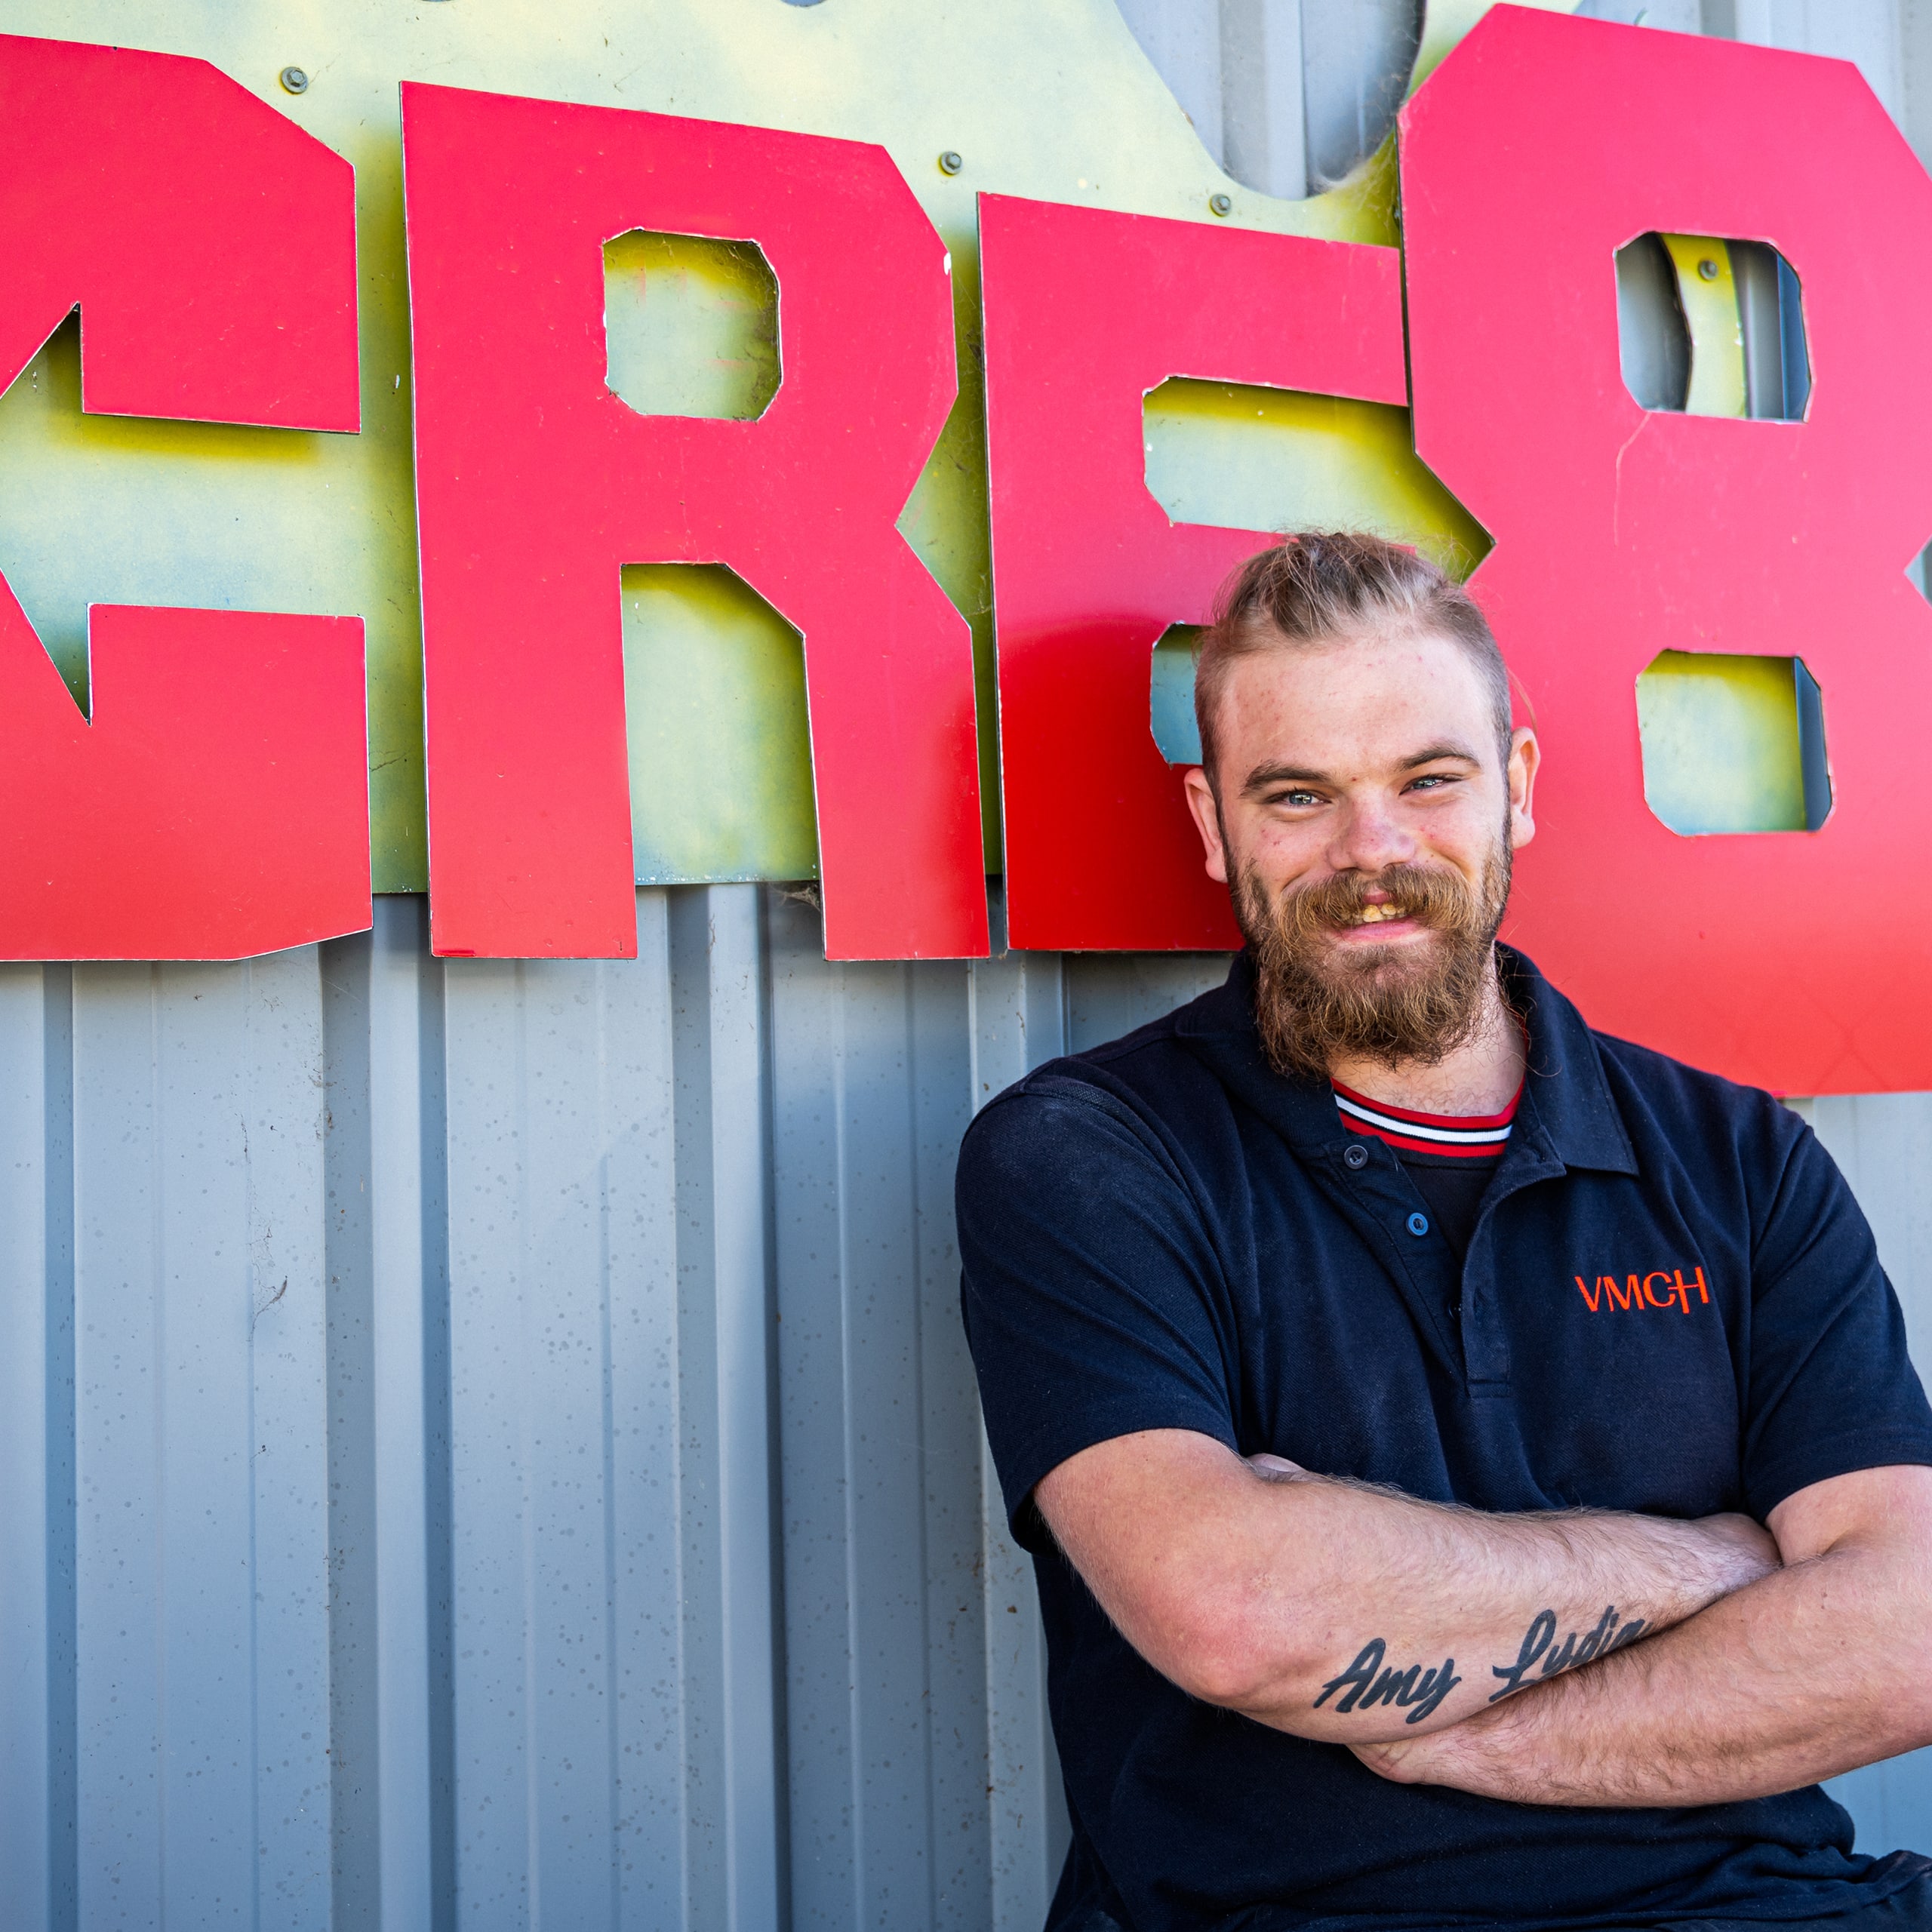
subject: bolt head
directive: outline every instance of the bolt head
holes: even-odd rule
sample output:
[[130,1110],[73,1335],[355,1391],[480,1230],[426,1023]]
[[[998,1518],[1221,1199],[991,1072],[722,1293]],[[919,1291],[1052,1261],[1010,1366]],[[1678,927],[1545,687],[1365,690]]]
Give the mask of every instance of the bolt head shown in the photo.
[[1226,192],[1218,192],[1210,197],[1209,205],[1212,212],[1217,216],[1224,217],[1232,213],[1232,198]]
[[938,158],[938,165],[943,173],[949,176],[957,175],[961,171],[964,164],[962,156],[957,151],[946,150],[941,152]]
[[297,66],[291,65],[283,67],[278,75],[279,83],[285,91],[291,94],[300,94],[306,91],[309,84],[309,78],[305,70]]
[[1707,257],[1700,260],[1697,267],[1700,278],[1708,281],[1717,279],[1720,271],[1718,264],[1714,260]]

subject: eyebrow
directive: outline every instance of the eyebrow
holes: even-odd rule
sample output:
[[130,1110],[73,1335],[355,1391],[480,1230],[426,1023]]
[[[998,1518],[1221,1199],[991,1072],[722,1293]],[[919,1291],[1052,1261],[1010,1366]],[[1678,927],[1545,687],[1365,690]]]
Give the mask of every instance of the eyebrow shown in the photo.
[[[1324,784],[1333,782],[1329,774],[1314,768],[1280,763],[1258,765],[1247,774],[1242,787],[1243,795],[1252,795],[1270,787],[1284,783]],[[1441,740],[1410,754],[1398,761],[1398,770],[1411,771],[1446,759],[1480,766],[1480,757],[1466,746],[1456,741]]]
[[1257,766],[1247,775],[1242,788],[1244,794],[1251,794],[1281,783],[1327,783],[1327,774],[1312,769],[1278,764]]
[[1460,742],[1444,740],[1411,755],[1402,761],[1400,769],[1410,770],[1446,759],[1479,765],[1481,761],[1476,752]]

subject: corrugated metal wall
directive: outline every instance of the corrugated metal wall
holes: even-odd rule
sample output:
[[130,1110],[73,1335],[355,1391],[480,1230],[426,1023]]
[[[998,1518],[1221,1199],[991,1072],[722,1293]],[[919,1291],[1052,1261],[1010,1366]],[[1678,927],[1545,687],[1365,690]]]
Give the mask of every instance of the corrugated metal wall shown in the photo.
[[641,891],[636,963],[503,964],[429,959],[419,900],[381,900],[374,934],[235,966],[0,968],[0,1356],[6,1387],[0,1841],[8,1927],[1026,1927],[1038,1924],[1063,1836],[1044,1718],[1030,1580],[1001,1528],[958,1317],[951,1165],[974,1101],[1067,1043],[1097,1041],[1219,978],[1222,961],[1009,958],[983,965],[828,965],[814,909],[777,888]]
[[[1042,1058],[1112,1036],[1219,980],[1220,958],[1010,956],[977,965],[829,965],[811,903],[774,887],[641,891],[636,962],[497,964],[428,958],[420,900],[384,899],[372,935],[235,966],[0,967],[0,1924],[40,1928],[663,1928],[1038,1927],[1064,1841],[1029,1576],[1004,1532],[958,1318],[950,1190],[954,1149],[974,1106]],[[1338,0],[1129,0],[1126,8],[1214,145],[1261,184],[1297,188],[1372,90]],[[1932,1096],[1817,1102],[1813,1114],[1873,1217],[1924,1361],[1932,1352]],[[1850,34],[1895,112],[1912,94],[1915,11],[1726,0],[1730,32]],[[1932,1772],[1915,1758],[1843,1781],[1868,1844],[1932,1844]]]

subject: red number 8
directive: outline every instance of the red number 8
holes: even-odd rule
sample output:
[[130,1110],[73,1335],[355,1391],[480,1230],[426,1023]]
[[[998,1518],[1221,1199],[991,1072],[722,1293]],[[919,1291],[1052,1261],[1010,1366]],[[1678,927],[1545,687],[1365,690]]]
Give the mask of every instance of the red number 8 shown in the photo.
[[[1856,1091],[1932,1088],[1932,869],[1925,864],[1927,734],[1932,732],[1932,616],[1903,573],[1932,530],[1932,372],[1921,319],[1932,308],[1932,182],[1850,64],[1503,8],[1487,17],[1404,113],[1402,171],[1413,401],[1417,451],[1494,535],[1497,546],[1471,581],[1532,702],[1548,759],[1506,937],[1522,945],[1601,1027],[1783,1092]],[[1779,248],[1800,278],[1814,386],[1802,423],[1645,414],[1620,379],[1614,254],[1647,230],[1761,239]],[[1684,838],[1666,829],[1646,807],[1633,686],[1664,648],[1801,657],[1822,687],[1835,808],[1820,831]]]

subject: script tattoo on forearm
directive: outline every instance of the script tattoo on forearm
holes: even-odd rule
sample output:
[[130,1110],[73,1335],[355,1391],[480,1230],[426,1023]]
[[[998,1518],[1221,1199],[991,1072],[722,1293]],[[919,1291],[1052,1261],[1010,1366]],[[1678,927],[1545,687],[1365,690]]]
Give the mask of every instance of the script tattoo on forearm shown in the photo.
[[1645,1619],[1632,1618],[1620,1625],[1615,1605],[1607,1606],[1595,1627],[1586,1635],[1570,1632],[1560,1648],[1552,1647],[1558,1622],[1553,1610],[1540,1611],[1525,1632],[1515,1663],[1492,1667],[1492,1673],[1503,1685],[1487,1700],[1492,1703],[1521,1688],[1534,1666],[1539,1678],[1548,1678],[1585,1663],[1635,1641],[1647,1627]]
[[1312,1708],[1320,1709],[1334,1693],[1342,1691],[1334,1707],[1340,1715],[1386,1703],[1409,1709],[1406,1721],[1413,1725],[1429,1716],[1463,1679],[1455,1675],[1454,1657],[1447,1657],[1440,1667],[1425,1672],[1419,1663],[1400,1672],[1384,1666],[1386,1641],[1378,1636],[1365,1644],[1347,1669],[1325,1684]]

